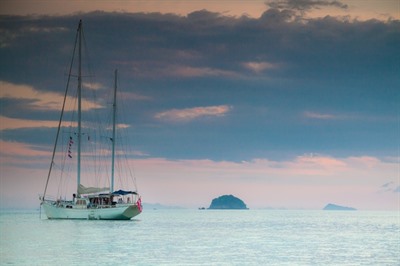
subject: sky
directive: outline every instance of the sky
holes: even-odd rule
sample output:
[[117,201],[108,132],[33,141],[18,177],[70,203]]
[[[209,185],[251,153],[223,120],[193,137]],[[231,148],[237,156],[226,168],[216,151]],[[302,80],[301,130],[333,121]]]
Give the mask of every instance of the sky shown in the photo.
[[84,101],[83,116],[108,108],[114,68],[119,70],[119,84],[124,102],[124,123],[118,126],[125,128],[132,151],[128,157],[144,202],[193,208],[208,207],[214,197],[230,193],[240,198],[251,208],[321,209],[330,202],[363,210],[400,210],[400,2],[395,0],[377,1],[294,0],[258,1],[54,1],[0,0],[0,208],[39,208],[38,195],[42,193],[47,177],[78,21],[83,19],[85,38],[84,46],[88,48],[90,62],[85,69],[84,87],[98,96],[99,102]]

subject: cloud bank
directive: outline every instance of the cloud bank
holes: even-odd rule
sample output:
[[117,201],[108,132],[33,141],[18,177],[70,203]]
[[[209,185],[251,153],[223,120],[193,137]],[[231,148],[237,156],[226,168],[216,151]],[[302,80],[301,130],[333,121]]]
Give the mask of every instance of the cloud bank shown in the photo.
[[[5,184],[2,179],[2,193],[25,182],[40,183],[48,163],[45,150],[51,150],[55,123],[59,116],[67,72],[78,21],[83,17],[85,32],[85,58],[92,62],[84,65],[84,82],[89,98],[95,93],[99,101],[86,100],[83,116],[93,118],[97,112],[111,108],[110,91],[113,86],[113,70],[119,68],[121,95],[126,102],[121,108],[127,119],[118,124],[133,130],[128,135],[129,142],[138,150],[137,156],[146,155],[146,160],[132,160],[140,165],[143,191],[151,199],[179,204],[191,194],[197,195],[191,205],[199,204],[206,193],[207,198],[222,193],[242,193],[254,207],[265,204],[293,206],[301,197],[303,206],[314,208],[317,200],[346,199],[344,205],[384,207],[396,208],[398,167],[389,159],[398,156],[398,104],[400,100],[398,67],[400,40],[400,22],[395,19],[381,20],[377,19],[361,20],[351,16],[339,17],[327,13],[317,17],[306,16],[311,12],[329,7],[344,10],[350,9],[340,1],[269,1],[260,17],[230,16],[223,13],[200,10],[183,15],[155,13],[93,12],[59,16],[0,16],[0,86],[2,161]],[[38,159],[34,177],[24,168],[32,157]],[[165,186],[175,193],[185,190],[174,199],[168,199]],[[71,103],[67,113],[73,115]],[[393,185],[382,188],[387,182]]]

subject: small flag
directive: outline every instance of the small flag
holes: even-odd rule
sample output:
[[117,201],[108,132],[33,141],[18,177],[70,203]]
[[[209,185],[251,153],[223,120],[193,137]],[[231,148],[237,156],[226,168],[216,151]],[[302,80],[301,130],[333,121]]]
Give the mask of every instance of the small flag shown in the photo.
[[143,210],[141,202],[141,198],[140,196],[136,203],[137,206],[139,210],[139,212],[142,212],[142,208]]
[[72,158],[71,151],[71,147],[74,142],[73,141],[72,137],[70,136],[69,144],[68,153],[68,157],[71,158]]

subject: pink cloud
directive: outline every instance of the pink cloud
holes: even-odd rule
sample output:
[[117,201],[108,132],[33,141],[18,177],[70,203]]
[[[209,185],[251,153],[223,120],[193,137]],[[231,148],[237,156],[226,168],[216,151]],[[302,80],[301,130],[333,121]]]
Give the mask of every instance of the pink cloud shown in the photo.
[[[5,168],[13,169],[15,170],[19,168],[26,168],[28,169],[41,167],[41,166],[50,164],[51,153],[50,149],[48,150],[41,150],[40,147],[24,143],[14,142],[9,142],[0,140],[0,153],[1,171],[5,170]],[[3,177],[6,178],[6,176]]]
[[16,142],[9,142],[1,140],[0,141],[0,148],[1,146],[0,154],[2,155],[17,156],[33,156],[31,157],[40,156],[51,156],[51,152],[37,149],[37,146],[32,145],[24,143]]
[[155,118],[162,120],[179,121],[184,122],[193,120],[201,117],[212,116],[216,116],[218,117],[226,115],[233,107],[226,105],[220,105],[218,106],[198,107],[182,109],[174,109],[158,113],[155,116]]
[[231,71],[220,69],[205,67],[179,66],[181,65],[177,66],[170,66],[166,69],[168,70],[163,71],[165,76],[175,76],[188,78],[191,77],[217,76],[231,77],[235,77],[238,76],[238,73]]
[[[290,160],[278,161],[261,158],[241,162],[202,160],[170,160],[163,158],[153,158],[131,159],[127,162],[135,169],[135,176],[138,182],[139,191],[142,195],[145,202],[159,202],[165,204],[192,207],[208,206],[212,198],[224,194],[233,194],[243,199],[250,208],[269,207],[304,208],[321,208],[326,204],[331,202],[363,209],[397,209],[398,193],[382,191],[382,184],[391,182],[394,188],[399,186],[397,177],[398,171],[397,161],[390,160],[384,161],[374,157],[367,156],[338,158],[330,156],[313,154],[299,156]],[[7,183],[11,186],[13,176],[18,175],[23,167],[16,166],[33,164],[37,165],[38,161],[34,161],[36,157],[42,156],[40,162],[44,162],[45,155],[47,164],[50,157],[50,152],[37,150],[35,146],[21,143],[5,142],[1,143],[2,179],[8,179]],[[26,188],[30,188],[29,181],[35,179],[45,181],[44,169],[40,176],[34,177],[34,171],[26,181]],[[33,160],[25,158],[29,155]]]
[[10,118],[3,116],[0,115],[0,130],[12,129],[27,128],[31,128],[46,127],[50,128],[54,127],[58,127],[58,121],[50,121],[36,120],[20,119]]
[[[186,15],[195,11],[205,9],[213,12],[217,12],[237,17],[248,16],[255,18],[259,18],[266,9],[265,4],[268,1],[247,1],[245,6],[242,1],[229,1],[229,9],[225,2],[217,1],[198,1],[176,0],[171,5],[171,1],[115,1],[111,2],[107,1],[96,1],[96,5],[91,1],[78,1],[80,2],[62,0],[60,1],[38,1],[40,2],[23,1],[24,5],[18,4],[20,1],[10,0],[1,0],[6,3],[2,11],[5,14],[13,14],[24,15],[35,14],[58,15],[63,15],[81,12],[88,12],[101,10],[115,12],[130,12],[135,13],[139,12],[150,13],[159,12],[165,14],[172,13],[182,15]],[[399,18],[397,1],[351,1],[351,8],[347,9],[339,8],[323,8],[313,9],[309,12],[307,17],[325,17],[328,13],[332,16],[339,16],[348,17],[350,13],[354,17],[366,20],[379,18],[383,20],[390,18]],[[328,3],[336,1],[325,1]],[[318,3],[323,1],[314,1]]]
[[100,83],[93,83],[85,82],[82,84],[84,88],[91,90],[98,90],[104,88],[104,86]]
[[[226,77],[231,78],[240,77],[240,73],[234,71],[208,67],[198,67],[187,65],[180,65],[173,63],[167,64],[154,61],[146,62],[128,62],[127,64],[131,65],[136,76],[151,77],[157,76],[158,77],[178,77],[182,78],[205,77]],[[168,51],[168,53],[172,52],[174,51]]]
[[259,73],[261,73],[266,70],[270,69],[274,69],[278,68],[278,65],[267,62],[245,62],[247,63],[243,63],[243,66],[248,69],[258,74]]
[[294,165],[300,166],[307,169],[318,171],[322,171],[326,172],[326,170],[332,171],[336,171],[345,169],[347,166],[346,162],[342,160],[330,157],[324,156],[299,156],[294,163],[296,164]]
[[378,166],[381,162],[380,160],[374,157],[366,156],[362,156],[360,157],[349,157],[348,159],[352,165],[356,165],[359,167],[363,167],[370,168]]
[[[320,156],[311,158],[300,156],[292,160],[278,162],[265,159],[257,159],[249,161],[237,162],[202,160],[184,160],[172,161],[161,158],[152,158],[134,161],[136,172],[141,183],[140,187],[144,194],[148,194],[157,201],[180,205],[184,202],[190,206],[194,206],[184,198],[189,197],[191,202],[200,202],[204,197],[208,200],[213,196],[223,193],[238,194],[252,207],[270,206],[296,208],[322,208],[324,204],[332,201],[349,205],[362,209],[370,209],[372,205],[377,209],[393,209],[396,205],[394,193],[378,194],[382,181],[382,176],[395,178],[397,166],[392,162],[384,162],[376,158],[378,164],[373,168],[369,169],[355,162],[354,158],[335,158],[328,156]],[[174,191],[174,199],[169,198],[162,190]]]
[[[36,110],[61,110],[64,96],[61,93],[47,92],[40,91],[30,86],[26,85],[19,85],[7,82],[0,81],[0,98],[5,98],[20,99],[29,100],[27,107]],[[99,108],[103,107],[96,103],[86,100],[82,100],[82,110],[89,110]],[[74,101],[68,97],[67,102],[72,102]],[[65,110],[70,110],[67,106]]]

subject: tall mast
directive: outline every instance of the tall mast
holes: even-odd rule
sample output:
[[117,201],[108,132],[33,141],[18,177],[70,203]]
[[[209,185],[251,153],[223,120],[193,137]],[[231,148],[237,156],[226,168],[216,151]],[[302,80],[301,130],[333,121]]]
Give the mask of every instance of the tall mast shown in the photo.
[[117,83],[117,79],[118,71],[116,68],[115,73],[114,91],[113,110],[113,123],[112,142],[112,163],[111,182],[111,186],[110,190],[111,194],[114,190],[114,171],[115,153],[115,144],[116,140],[115,136],[116,126],[116,101]]
[[68,78],[65,91],[63,103],[59,120],[56,137],[53,149],[51,162],[50,165],[48,174],[44,191],[42,198],[42,201],[44,201],[46,194],[49,181],[52,170],[54,164],[54,160],[56,152],[56,149],[60,133],[61,126],[64,113],[65,109],[66,100],[67,98],[69,85],[73,66],[74,59],[79,32],[79,27],[78,30],[76,34],[73,52],[72,60],[70,65]]
[[78,30],[79,34],[79,38],[78,67],[78,134],[77,136],[78,140],[78,144],[77,165],[77,193],[79,197],[79,190],[81,175],[81,100],[82,92],[81,94],[82,86],[82,80],[81,65],[82,36],[82,20],[80,20],[79,23]]

